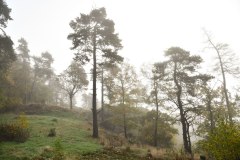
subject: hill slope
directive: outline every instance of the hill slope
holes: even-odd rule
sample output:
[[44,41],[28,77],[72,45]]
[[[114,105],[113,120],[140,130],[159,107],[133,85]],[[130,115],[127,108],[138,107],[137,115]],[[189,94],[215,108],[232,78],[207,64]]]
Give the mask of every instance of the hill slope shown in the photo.
[[[54,159],[54,155],[59,152],[58,151],[60,147],[61,149],[60,157],[55,158],[55,160],[60,160],[61,158],[69,160],[77,160],[79,159],[90,160],[94,159],[105,160],[117,159],[122,160],[128,159],[130,160],[145,159],[135,152],[126,150],[126,148],[119,149],[107,149],[100,145],[98,140],[91,138],[91,127],[89,123],[86,119],[89,115],[89,113],[82,111],[72,111],[58,107],[52,106],[34,105],[23,106],[20,106],[9,108],[4,110],[0,110],[0,123],[10,123],[16,121],[19,114],[23,114],[26,118],[29,124],[30,137],[27,141],[23,143],[11,142],[0,142],[0,160],[19,160],[23,159],[26,160],[31,159],[35,160]],[[49,131],[54,128],[56,131],[56,137],[48,137]],[[143,152],[140,153],[142,156]]]
[[[36,109],[34,108],[30,109],[25,113],[31,112],[32,115],[25,115],[29,123],[30,137],[27,141],[23,143],[11,142],[0,142],[0,160],[9,159],[23,159],[27,157],[31,159],[32,158],[42,154],[46,149],[53,150],[56,144],[61,145],[62,149],[64,150],[64,154],[68,157],[72,157],[87,153],[95,152],[101,150],[102,146],[97,143],[97,140],[92,139],[86,123],[84,123],[83,119],[77,116],[77,112],[73,112],[67,111],[63,109],[59,109],[55,107],[53,107],[46,110],[41,109],[40,115],[37,115],[37,112],[32,112],[38,110],[39,112],[40,108]],[[17,116],[16,112],[14,113],[2,113],[0,116],[0,123],[10,122],[15,121]],[[49,132],[53,127],[56,131],[56,137],[48,137]],[[23,107],[20,111],[18,107],[18,113],[19,111],[23,112],[24,111]]]

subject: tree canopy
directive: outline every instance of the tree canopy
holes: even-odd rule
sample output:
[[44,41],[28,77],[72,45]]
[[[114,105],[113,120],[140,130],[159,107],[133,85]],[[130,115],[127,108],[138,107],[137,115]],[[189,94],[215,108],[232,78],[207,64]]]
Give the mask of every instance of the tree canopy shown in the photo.
[[0,0],[0,71],[1,73],[2,71],[1,76],[5,70],[9,67],[10,63],[14,61],[16,59],[16,55],[15,55],[13,47],[13,43],[10,37],[5,33],[4,28],[8,27],[7,26],[7,22],[12,19],[10,16],[11,9],[8,6],[5,2],[4,0]]

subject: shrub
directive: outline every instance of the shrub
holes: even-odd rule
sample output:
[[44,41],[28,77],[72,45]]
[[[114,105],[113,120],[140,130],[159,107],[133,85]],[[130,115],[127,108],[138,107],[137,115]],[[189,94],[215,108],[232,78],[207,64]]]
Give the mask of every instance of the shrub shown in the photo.
[[56,132],[55,128],[51,128],[49,131],[48,137],[55,137],[56,136]]
[[17,121],[17,123],[21,128],[26,129],[29,127],[29,124],[27,119],[24,113],[22,113],[18,116]]
[[4,123],[0,124],[0,140],[3,141],[8,141],[25,142],[29,137],[28,122],[25,116],[23,115],[21,115],[17,118],[16,122],[8,123]]
[[214,132],[209,134],[207,139],[202,141],[200,144],[200,147],[211,156],[215,157],[215,159],[220,160],[225,160],[227,159],[236,160],[240,158],[240,127],[236,125],[227,123],[228,122],[221,121],[215,129]]
[[58,119],[57,118],[53,118],[52,121],[54,122],[58,122]]

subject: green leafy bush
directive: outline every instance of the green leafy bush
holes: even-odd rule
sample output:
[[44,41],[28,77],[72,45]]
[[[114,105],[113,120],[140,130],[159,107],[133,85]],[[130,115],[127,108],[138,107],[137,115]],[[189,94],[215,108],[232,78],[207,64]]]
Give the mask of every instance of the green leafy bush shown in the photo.
[[29,137],[28,122],[25,116],[23,115],[19,115],[16,121],[17,122],[8,123],[4,123],[0,124],[0,141],[8,141],[25,142]]
[[235,124],[230,124],[226,122],[222,121],[220,122],[219,122],[217,127],[215,128],[214,132],[209,134],[207,139],[202,141],[200,144],[201,148],[211,156],[215,157],[215,159],[220,160],[236,160],[240,159],[240,126],[239,126]]

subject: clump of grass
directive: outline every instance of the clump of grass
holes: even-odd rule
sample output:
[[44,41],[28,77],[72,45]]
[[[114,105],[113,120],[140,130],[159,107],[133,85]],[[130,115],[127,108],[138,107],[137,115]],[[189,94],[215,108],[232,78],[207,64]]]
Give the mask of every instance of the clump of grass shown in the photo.
[[53,160],[64,160],[65,159],[63,147],[61,141],[62,140],[58,138],[54,143],[54,147],[55,151],[54,149],[54,155]]
[[42,153],[38,156],[36,156],[32,159],[36,160],[47,159],[52,159],[52,158],[54,155],[53,148],[49,146],[47,146],[43,149]]
[[63,147],[61,141],[62,140],[58,138],[53,142],[53,144],[54,142],[53,147],[49,146],[45,146],[43,149],[41,154],[37,156],[36,156],[32,159],[37,160],[43,160],[47,159],[58,160],[64,160],[65,158]]
[[132,151],[131,150],[130,146],[126,146],[126,147],[125,151],[128,152]]
[[48,137],[55,137],[56,135],[56,129],[54,128],[52,128],[49,130]]
[[56,118],[54,118],[50,121],[57,122],[58,122],[58,119]]
[[63,151],[63,147],[61,143],[61,139],[59,138],[55,140],[54,145],[56,151]]

